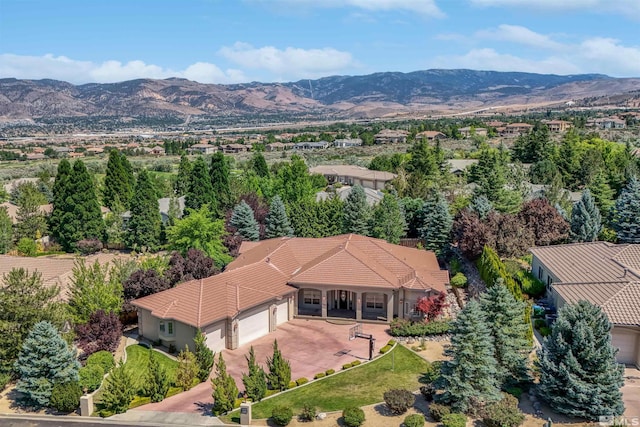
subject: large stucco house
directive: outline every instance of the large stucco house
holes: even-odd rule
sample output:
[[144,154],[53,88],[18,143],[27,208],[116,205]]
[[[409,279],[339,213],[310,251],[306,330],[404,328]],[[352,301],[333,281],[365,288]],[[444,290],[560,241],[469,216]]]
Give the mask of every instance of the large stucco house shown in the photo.
[[626,244],[613,244],[605,242],[591,242],[532,248],[532,273],[546,284],[550,296],[558,310],[565,304],[584,300],[600,306],[607,315],[612,325],[612,344],[619,349],[617,356],[617,362],[640,367],[640,245]]
[[193,339],[198,328],[205,333],[208,346],[215,351],[236,348],[273,331],[280,325],[295,317],[326,318],[344,318],[366,321],[388,322],[395,317],[410,318],[417,315],[415,306],[419,298],[444,291],[449,279],[447,271],[440,269],[435,256],[432,252],[390,244],[382,240],[350,234],[324,238],[279,238],[256,242],[244,242],[240,249],[240,254],[222,273],[205,279],[186,282],[168,290],[132,301],[138,311],[139,333],[147,339],[182,348],[186,345],[193,349]]

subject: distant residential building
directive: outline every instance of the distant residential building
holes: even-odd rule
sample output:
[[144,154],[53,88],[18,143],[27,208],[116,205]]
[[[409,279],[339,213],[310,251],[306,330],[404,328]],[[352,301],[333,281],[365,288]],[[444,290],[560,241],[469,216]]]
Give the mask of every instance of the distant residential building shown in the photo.
[[165,155],[165,151],[164,147],[160,146],[155,146],[150,149],[149,153],[153,155],[160,156],[161,156]]
[[416,135],[416,139],[425,139],[429,141],[444,139],[447,137],[444,133],[437,131],[424,131],[417,134]]
[[[158,200],[158,206],[159,212],[161,216],[162,223],[166,225],[170,218],[169,212],[170,208],[171,198],[162,198]],[[176,198],[178,211],[178,217],[182,217],[184,212],[185,202],[184,204],[185,196],[180,197]],[[126,211],[121,215],[125,222],[131,218],[131,211]]]
[[467,169],[474,164],[475,164],[479,161],[476,159],[450,159],[446,161],[449,165],[450,172],[455,175],[460,175],[466,172]]
[[601,119],[596,119],[591,122],[591,120],[588,124],[597,128],[605,130],[606,129],[622,129],[626,128],[626,121],[618,118],[603,118]]
[[487,136],[487,129],[485,128],[477,127],[479,128],[473,127],[462,127],[464,128],[459,128],[458,130],[465,138],[469,138],[473,135],[483,136]]
[[[336,188],[335,192],[331,192],[323,191],[316,193],[316,201],[323,201],[328,199],[334,195],[338,197],[344,202],[351,193],[353,187],[349,186],[341,186],[343,187]],[[365,193],[366,199],[368,205],[373,206],[379,203],[382,199],[384,195],[381,191],[369,188],[363,188]]]
[[250,151],[250,146],[242,144],[232,143],[234,144],[229,144],[221,145],[218,150],[224,153],[229,154],[233,154],[242,152],[246,152]]
[[525,123],[513,123],[505,126],[504,135],[509,136],[518,136],[528,132],[533,128],[533,125]]
[[487,126],[497,128],[505,126],[505,123],[501,121],[491,121],[486,124]]
[[571,128],[573,126],[571,122],[560,120],[553,120],[545,122],[550,132],[557,133],[564,132]]
[[396,130],[384,129],[375,135],[375,143],[378,144],[401,143],[406,143],[408,134],[408,132],[403,130]]
[[208,144],[198,143],[200,144],[195,144],[189,147],[189,151],[193,154],[212,154],[216,152],[217,148],[216,146]]
[[336,139],[334,142],[334,146],[342,148],[353,147],[362,145],[362,139],[358,138],[353,138],[351,139]]
[[321,149],[325,149],[329,147],[329,142],[325,141],[321,141],[317,142],[301,142],[294,145],[294,149],[299,150]]
[[280,142],[273,142],[275,143],[268,144],[265,146],[265,150],[269,152],[276,151],[283,151],[285,148],[285,144]]
[[393,173],[381,171],[376,171],[361,167],[352,165],[320,165],[310,169],[310,173],[321,174],[328,180],[329,184],[339,183],[350,186],[359,185],[366,188],[370,188],[376,190],[381,190],[385,188],[385,185],[397,176]]
[[[0,208],[6,208],[8,216],[10,217],[13,224],[17,224],[18,212],[18,206],[10,202],[4,202],[0,204]],[[43,215],[50,215],[53,209],[53,204],[45,204],[39,206],[38,209],[39,213]]]

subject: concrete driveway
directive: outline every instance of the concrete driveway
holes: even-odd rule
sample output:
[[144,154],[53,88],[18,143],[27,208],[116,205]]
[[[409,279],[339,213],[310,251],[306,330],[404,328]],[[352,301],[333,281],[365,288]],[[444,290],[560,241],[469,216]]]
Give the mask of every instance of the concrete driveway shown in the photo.
[[[356,339],[349,342],[348,335],[351,324],[334,324],[321,320],[311,320],[295,319],[282,325],[275,331],[235,350],[224,350],[223,355],[228,371],[235,379],[239,389],[243,391],[242,373],[248,371],[245,357],[248,353],[251,345],[253,345],[257,361],[266,368],[266,358],[271,356],[273,343],[276,338],[284,357],[291,362],[293,380],[303,377],[312,380],[315,374],[329,369],[340,370],[342,365],[357,359],[363,361],[369,358],[369,341],[365,339]],[[131,411],[156,411],[167,412],[210,413],[212,402],[212,395],[211,383],[206,381],[188,391],[166,399],[162,402],[145,405]],[[374,356],[391,337],[387,334],[388,325],[378,324],[363,324],[363,333],[373,335],[376,339]]]
[[622,389],[623,399],[625,406],[625,411],[624,415],[627,417],[637,417],[638,422],[640,422],[640,370],[633,368],[626,368],[624,373],[625,379],[625,383]]

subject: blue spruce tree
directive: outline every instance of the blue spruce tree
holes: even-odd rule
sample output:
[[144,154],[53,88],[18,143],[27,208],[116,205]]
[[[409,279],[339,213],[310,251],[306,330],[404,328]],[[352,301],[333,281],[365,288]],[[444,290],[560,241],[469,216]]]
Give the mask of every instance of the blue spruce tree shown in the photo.
[[629,181],[626,186],[622,191],[615,203],[612,225],[617,235],[618,240],[622,243],[640,243],[640,181],[634,176]]
[[570,229],[572,240],[576,242],[591,242],[596,240],[602,228],[602,222],[600,213],[588,188],[583,193],[580,201],[578,201],[572,209],[570,225]]

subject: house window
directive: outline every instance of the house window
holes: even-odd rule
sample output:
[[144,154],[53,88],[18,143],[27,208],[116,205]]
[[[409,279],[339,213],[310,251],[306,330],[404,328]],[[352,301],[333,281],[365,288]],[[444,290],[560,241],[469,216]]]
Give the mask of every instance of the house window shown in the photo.
[[169,335],[173,335],[174,332],[173,327],[173,322],[168,322],[168,333]]
[[383,300],[384,298],[382,294],[367,294],[366,299],[366,308],[371,309],[381,309],[385,308],[383,306],[384,302]]
[[538,270],[538,277],[541,281],[542,280],[544,272],[542,267],[539,267]]
[[159,326],[159,330],[161,334],[166,335],[173,335],[174,333],[174,325],[172,321],[167,322],[163,321],[160,321]]
[[312,290],[304,290],[304,298],[303,300],[305,305],[319,305],[320,303],[321,292],[320,291]]
[[161,321],[159,325],[159,329],[161,333],[164,333],[165,331],[165,325],[164,321]]
[[552,278],[553,277],[549,276],[547,278],[547,287],[549,287],[552,283]]

